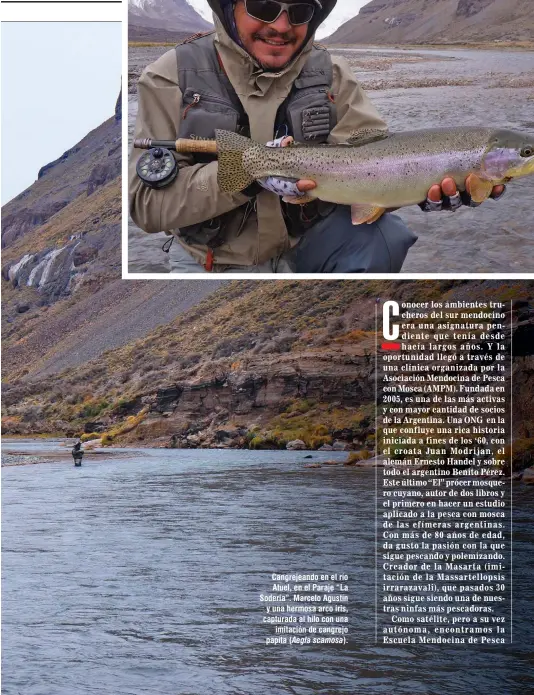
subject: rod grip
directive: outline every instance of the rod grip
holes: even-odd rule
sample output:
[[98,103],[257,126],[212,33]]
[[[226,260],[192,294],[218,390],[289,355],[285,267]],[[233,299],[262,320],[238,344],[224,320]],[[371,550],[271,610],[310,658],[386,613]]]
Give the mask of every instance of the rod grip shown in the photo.
[[176,151],[183,153],[196,153],[217,154],[217,144],[215,140],[206,140],[184,139],[178,139],[176,142]]
[[144,138],[142,139],[134,139],[133,144],[134,148],[141,149],[148,149],[161,147],[183,153],[198,153],[217,154],[217,144],[215,140],[179,139],[175,141],[160,140]]

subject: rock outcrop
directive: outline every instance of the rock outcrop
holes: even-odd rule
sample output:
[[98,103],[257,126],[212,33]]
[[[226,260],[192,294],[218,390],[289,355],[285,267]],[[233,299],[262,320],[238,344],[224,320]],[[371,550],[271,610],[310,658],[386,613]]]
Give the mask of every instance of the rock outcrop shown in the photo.
[[286,448],[288,450],[294,451],[297,450],[304,450],[306,449],[306,445],[304,441],[300,440],[294,440],[292,441],[287,443]]
[[39,170],[38,175],[38,180],[43,176],[49,172],[55,167],[64,162],[75,154],[80,151],[80,146],[78,145],[64,152],[60,157],[53,161],[45,165]]
[[470,17],[475,15],[481,11],[486,7],[492,4],[494,0],[459,0],[456,12],[456,17]]
[[[371,367],[363,356],[327,355],[312,351],[275,357],[267,356],[250,360],[247,369],[222,371],[210,378],[197,378],[158,390],[153,398],[144,398],[144,404],[149,406],[149,415],[137,430],[141,438],[152,439],[155,432],[163,433],[165,441],[175,448],[232,446],[237,447],[246,445],[244,437],[253,426],[263,425],[285,409],[288,403],[300,399],[307,399],[341,408],[357,408],[373,399],[373,386],[370,374]],[[351,428],[334,432],[338,439],[330,449],[340,451],[350,449],[356,433]],[[287,443],[287,449],[298,450],[308,448],[303,441],[296,439]]]
[[8,248],[15,240],[36,228],[42,226],[51,218],[61,210],[83,191],[83,186],[80,185],[69,192],[69,197],[60,200],[48,201],[43,201],[31,209],[22,209],[10,214],[8,206],[5,207],[7,213],[2,215],[2,248]]
[[[121,159],[112,156],[111,160],[93,167],[87,186],[87,195],[90,196],[99,188],[103,186],[110,181],[118,177],[121,171]],[[115,149],[112,154],[116,154]]]
[[48,303],[70,294],[77,276],[97,271],[96,260],[100,252],[104,252],[104,264],[100,270],[104,270],[106,261],[120,248],[120,224],[105,224],[94,230],[72,236],[66,244],[58,247],[48,247],[34,254],[26,254],[14,264],[4,266],[4,277],[9,280],[13,288],[29,287],[38,290],[42,300]]
[[315,399],[321,402],[336,402],[343,406],[356,407],[373,399],[373,385],[369,380],[370,367],[364,358],[353,357],[349,362],[344,356],[330,360],[320,359],[317,354],[311,352],[287,357],[257,359],[245,370],[221,373],[208,380],[202,379],[181,383],[171,387],[158,390],[152,408],[153,412],[168,416],[194,413],[196,417],[205,417],[223,410],[231,415],[250,415],[262,408],[274,413],[279,412],[280,404],[292,399]]

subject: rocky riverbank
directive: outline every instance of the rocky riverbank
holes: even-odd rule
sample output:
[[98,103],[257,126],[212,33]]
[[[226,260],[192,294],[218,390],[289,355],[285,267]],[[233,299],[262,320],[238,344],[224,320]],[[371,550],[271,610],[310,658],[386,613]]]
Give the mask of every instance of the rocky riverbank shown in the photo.
[[1,467],[26,465],[37,464],[47,462],[47,458],[39,456],[20,454],[16,454],[6,453],[2,452],[1,457]]

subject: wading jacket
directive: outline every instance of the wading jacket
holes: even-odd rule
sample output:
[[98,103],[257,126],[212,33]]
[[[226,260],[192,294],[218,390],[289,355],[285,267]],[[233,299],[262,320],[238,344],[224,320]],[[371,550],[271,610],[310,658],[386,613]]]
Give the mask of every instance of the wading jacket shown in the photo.
[[[252,58],[228,36],[220,21],[215,17],[216,33],[205,36],[169,51],[144,70],[138,85],[138,110],[134,137],[172,140],[182,137],[213,138],[215,128],[239,131],[264,144],[275,137],[277,126],[284,123],[297,141],[338,143],[345,142],[359,129],[387,129],[386,125],[361,88],[345,59],[329,54],[311,40],[289,65],[278,73],[262,71]],[[180,172],[172,184],[161,190],[148,189],[136,176],[136,162],[145,151],[133,148],[130,159],[129,180],[130,213],[137,225],[147,232],[170,232],[199,263],[211,269],[222,271],[234,265],[252,266],[282,254],[299,240],[289,234],[280,197],[263,189],[256,195],[221,193],[217,183],[218,161],[200,156],[176,154]]]

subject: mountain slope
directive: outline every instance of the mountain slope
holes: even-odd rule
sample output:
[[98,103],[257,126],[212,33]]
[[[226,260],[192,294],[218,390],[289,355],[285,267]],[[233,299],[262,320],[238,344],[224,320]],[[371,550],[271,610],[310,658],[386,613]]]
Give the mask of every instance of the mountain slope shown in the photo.
[[121,159],[121,111],[119,98],[113,116],[54,161],[42,167],[35,182],[2,208],[3,284],[3,300],[4,344],[20,326],[27,327],[39,312],[44,312],[58,300],[89,292],[91,288],[120,273]]
[[[118,110],[118,103],[116,114],[91,132],[56,160],[42,167],[39,171],[37,181],[2,207],[2,248],[12,249],[14,244],[37,227],[41,227],[53,216],[80,196],[88,197],[94,194],[97,189],[120,175],[121,157],[121,137],[120,128],[121,116]],[[11,256],[11,252],[5,251],[7,259]]]
[[532,0],[373,0],[359,11],[359,15],[344,24],[325,41],[329,44],[396,44],[484,42],[489,41],[534,41],[534,9]]
[[218,287],[219,282],[195,283],[134,282],[121,280],[121,112],[119,99],[113,116],[54,161],[42,167],[35,183],[2,208],[3,265],[2,270],[2,325],[3,373],[6,384],[20,378],[37,380],[62,370],[75,368],[111,349],[143,336],[162,324],[168,323]]
[[180,43],[185,39],[189,37],[196,32],[186,31],[168,31],[164,29],[140,26],[130,23],[128,24],[128,41],[134,43],[149,43],[176,44]]
[[128,7],[129,40],[159,41],[174,40],[178,37],[186,37],[197,32],[210,30],[213,26],[201,17],[194,8],[190,6],[186,0],[130,0]]
[[76,294],[71,298],[26,314],[27,320],[4,332],[3,371],[10,380],[17,375],[29,379],[39,379],[64,370],[76,368],[100,356],[103,352],[120,347],[127,343],[144,336],[161,325],[166,324],[199,302],[222,283],[215,281],[198,282],[190,281],[171,282],[157,281],[126,281],[118,279],[104,282],[101,288],[95,284],[94,291]]

